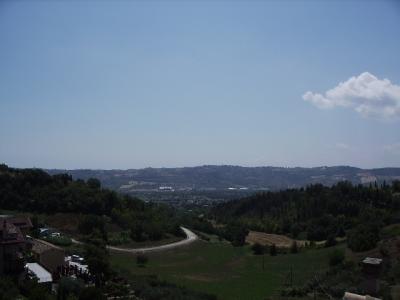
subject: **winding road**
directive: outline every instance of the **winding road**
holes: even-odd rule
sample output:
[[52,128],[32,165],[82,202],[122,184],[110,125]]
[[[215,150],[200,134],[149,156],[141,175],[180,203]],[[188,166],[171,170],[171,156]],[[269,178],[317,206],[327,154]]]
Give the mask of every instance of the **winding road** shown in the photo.
[[[186,235],[186,239],[163,245],[155,246],[151,247],[135,248],[125,248],[110,246],[106,246],[108,250],[130,253],[141,253],[157,251],[167,250],[179,247],[190,244],[198,239],[198,236],[194,233],[188,229],[184,227],[180,227]],[[72,238],[72,242],[77,244],[81,244],[83,243],[73,239]]]

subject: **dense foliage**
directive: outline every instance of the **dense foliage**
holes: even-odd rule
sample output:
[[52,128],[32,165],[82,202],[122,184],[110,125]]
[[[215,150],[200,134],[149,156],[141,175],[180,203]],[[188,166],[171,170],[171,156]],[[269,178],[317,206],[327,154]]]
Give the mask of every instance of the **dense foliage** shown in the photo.
[[384,226],[399,221],[400,213],[400,184],[397,180],[391,185],[383,184],[379,186],[376,184],[367,186],[359,185],[355,186],[348,182],[341,182],[331,187],[327,187],[319,184],[299,189],[289,189],[284,191],[260,193],[240,200],[223,203],[216,206],[212,211],[211,216],[217,223],[228,224],[234,221],[241,224],[249,229],[273,233],[286,234],[295,238],[301,236],[310,240],[332,240],[336,237],[349,236],[349,245],[353,250],[362,251],[374,247],[379,238],[380,229]]
[[141,241],[149,239],[156,240],[163,238],[167,233],[180,235],[179,223],[175,222],[175,212],[165,206],[147,203],[135,198],[125,195],[123,196],[113,191],[101,188],[99,180],[91,178],[86,181],[80,180],[73,180],[70,175],[64,174],[51,175],[39,169],[13,169],[0,164],[0,208],[6,210],[13,210],[44,214],[65,213],[70,213],[83,215],[79,226],[80,233],[88,235],[98,231],[103,239],[107,240],[106,224],[110,222],[129,232],[133,240]]

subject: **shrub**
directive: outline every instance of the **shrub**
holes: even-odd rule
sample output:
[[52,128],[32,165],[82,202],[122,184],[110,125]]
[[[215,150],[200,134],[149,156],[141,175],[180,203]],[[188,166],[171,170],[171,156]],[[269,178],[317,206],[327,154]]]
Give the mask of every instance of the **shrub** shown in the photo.
[[327,239],[324,246],[327,247],[331,247],[336,245],[337,243],[335,236],[331,235],[330,234]]
[[334,251],[330,253],[329,258],[329,265],[331,266],[335,266],[340,264],[344,262],[345,256],[343,251],[338,249],[335,249]]
[[144,267],[146,263],[147,265],[148,259],[148,257],[143,254],[138,254],[136,258],[137,265],[143,267]]
[[265,251],[264,246],[260,245],[262,244],[256,243],[254,245],[253,244],[251,248],[252,250],[254,255],[260,255],[264,254]]
[[99,300],[103,300],[108,299],[102,294],[101,290],[95,287],[85,287],[81,292],[79,296],[79,300],[95,300],[93,299]]
[[274,245],[273,243],[270,247],[269,251],[270,255],[271,256],[275,256],[277,255],[277,251],[275,243]]
[[375,248],[377,243],[379,240],[379,230],[373,226],[367,225],[368,224],[358,226],[353,230],[349,233],[348,240],[348,245],[350,249],[356,252],[360,252],[369,250]]
[[298,249],[297,242],[295,241],[293,241],[290,248],[290,252],[293,253],[298,253]]
[[72,240],[68,237],[67,236],[53,237],[49,236],[44,238],[42,238],[52,244],[60,246],[65,246],[63,247],[69,246],[72,244]]

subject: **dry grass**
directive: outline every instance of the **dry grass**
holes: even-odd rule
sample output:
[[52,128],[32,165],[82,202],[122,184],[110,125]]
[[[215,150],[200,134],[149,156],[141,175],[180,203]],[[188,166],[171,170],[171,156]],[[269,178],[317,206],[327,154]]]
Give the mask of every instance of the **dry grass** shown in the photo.
[[265,232],[250,231],[247,237],[246,238],[246,242],[250,244],[253,244],[258,243],[262,245],[266,245],[269,246],[273,244],[280,248],[288,248],[292,245],[293,241],[296,241],[298,246],[304,246],[306,242],[307,241],[301,240],[295,240],[283,235],[271,234],[263,233]]

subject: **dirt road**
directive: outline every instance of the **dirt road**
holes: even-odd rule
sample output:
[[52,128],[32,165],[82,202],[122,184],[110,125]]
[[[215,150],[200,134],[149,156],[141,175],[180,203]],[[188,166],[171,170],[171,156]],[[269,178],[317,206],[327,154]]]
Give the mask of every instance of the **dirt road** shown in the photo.
[[[188,229],[183,227],[180,228],[184,231],[185,235],[186,233],[186,238],[183,240],[176,242],[168,244],[151,247],[137,248],[124,248],[112,246],[107,246],[107,249],[114,251],[124,252],[131,253],[141,253],[167,250],[171,249],[190,244],[191,243],[198,239],[197,235]],[[77,244],[81,244],[83,243],[73,239],[72,238],[72,242]]]

